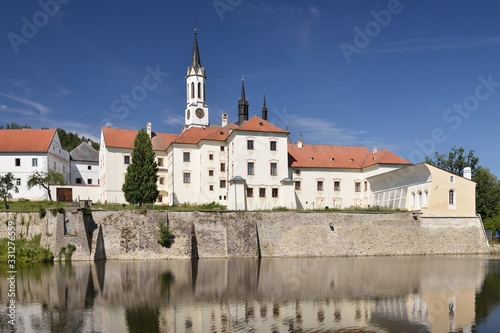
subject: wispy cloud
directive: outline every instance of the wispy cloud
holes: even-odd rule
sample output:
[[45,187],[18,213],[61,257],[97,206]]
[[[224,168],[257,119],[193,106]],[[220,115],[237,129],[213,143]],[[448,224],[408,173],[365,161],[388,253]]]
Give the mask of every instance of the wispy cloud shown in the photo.
[[43,117],[50,113],[50,109],[40,103],[31,100],[26,98],[15,96],[10,94],[0,93],[0,96],[2,96],[12,100],[29,107],[30,108],[34,109],[39,112],[42,117]]
[[490,37],[488,38],[449,38],[429,39],[425,39],[402,41],[392,43],[388,43],[382,48],[370,48],[366,50],[365,54],[403,53],[402,52],[433,51],[453,49],[461,49],[479,47],[500,44],[500,37]]
[[59,96],[68,96],[73,94],[73,92],[66,88],[62,87],[57,90],[58,91],[53,92],[54,95]]

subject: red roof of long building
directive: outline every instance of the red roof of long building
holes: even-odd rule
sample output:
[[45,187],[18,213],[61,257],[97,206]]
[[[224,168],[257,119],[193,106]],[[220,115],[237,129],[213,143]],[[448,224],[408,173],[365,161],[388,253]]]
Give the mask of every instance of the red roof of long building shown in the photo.
[[[137,136],[138,130],[118,129],[120,128],[103,127],[102,129],[105,143],[107,147],[122,148],[129,149],[133,149],[135,137]],[[152,140],[153,150],[161,151],[162,150],[166,150],[170,145],[177,135],[175,134],[162,133],[158,133],[152,132]]]
[[2,129],[0,132],[0,152],[47,152],[53,139],[56,134],[56,129]]
[[290,160],[289,163],[291,167],[320,168],[360,169],[377,164],[401,164],[406,165],[411,163],[393,153],[386,149],[373,153],[365,147],[347,146],[340,146],[313,144],[303,144],[301,149],[297,144],[288,144],[288,151]]

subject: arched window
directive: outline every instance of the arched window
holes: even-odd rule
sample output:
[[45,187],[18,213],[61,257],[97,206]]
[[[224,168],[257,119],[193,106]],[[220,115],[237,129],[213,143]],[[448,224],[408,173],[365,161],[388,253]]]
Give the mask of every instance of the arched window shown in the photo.
[[417,204],[416,208],[419,209],[421,208],[422,202],[422,192],[420,191],[418,191]]
[[449,205],[454,205],[452,206],[456,205],[456,199],[455,190],[451,189],[450,191],[449,189]]
[[203,100],[205,103],[206,95],[205,96],[206,93],[206,86],[207,85],[203,84]]
[[415,207],[416,205],[416,197],[414,192],[412,192],[412,207]]
[[428,195],[428,191],[426,191],[428,190],[424,191],[423,195],[422,206],[427,207]]
[[194,83],[191,83],[191,98],[194,98]]
[[451,175],[449,178],[449,182],[451,183],[454,183],[455,181],[455,176]]
[[201,98],[201,84],[199,81],[198,86],[198,98]]

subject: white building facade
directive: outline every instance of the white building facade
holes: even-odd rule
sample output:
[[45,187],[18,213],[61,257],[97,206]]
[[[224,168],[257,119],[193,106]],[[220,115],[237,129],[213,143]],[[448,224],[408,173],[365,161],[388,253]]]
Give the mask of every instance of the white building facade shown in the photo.
[[[6,129],[0,131],[0,174],[4,175],[11,172],[14,176],[19,193],[12,193],[14,199],[44,200],[48,200],[48,194],[45,189],[37,187],[27,190],[27,184],[28,179],[35,171],[42,172],[46,172],[50,169],[57,171],[64,175],[66,182],[69,182],[70,166],[69,157],[69,153],[62,148],[60,142],[56,129]],[[55,199],[55,190],[52,194],[53,199]]]
[[[372,203],[368,177],[402,167],[410,163],[388,151],[372,152],[364,147],[348,147],[317,145],[290,144],[288,131],[275,126],[266,119],[268,114],[265,96],[261,116],[249,117],[249,104],[245,94],[245,86],[242,80],[240,98],[238,102],[238,122],[229,124],[227,114],[222,115],[221,124],[209,124],[209,109],[206,103],[206,81],[205,68],[201,66],[197,36],[195,31],[191,66],[187,68],[185,121],[182,133],[174,134],[152,132],[150,123],[148,128],[159,167],[158,178],[159,197],[157,203],[170,205],[219,203],[233,210],[264,210],[280,208],[303,209],[345,208],[352,206],[369,207]],[[131,157],[136,131],[103,127],[99,155],[100,177],[100,198],[102,202],[115,203],[126,203],[121,190],[128,164],[132,163]]]

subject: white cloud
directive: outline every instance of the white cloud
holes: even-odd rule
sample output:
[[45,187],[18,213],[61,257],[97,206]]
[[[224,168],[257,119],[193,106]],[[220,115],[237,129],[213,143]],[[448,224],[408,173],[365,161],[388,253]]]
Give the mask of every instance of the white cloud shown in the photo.
[[20,103],[34,109],[38,111],[42,117],[43,117],[49,113],[50,113],[50,109],[40,103],[30,100],[29,99],[8,94],[0,93],[0,95]]

